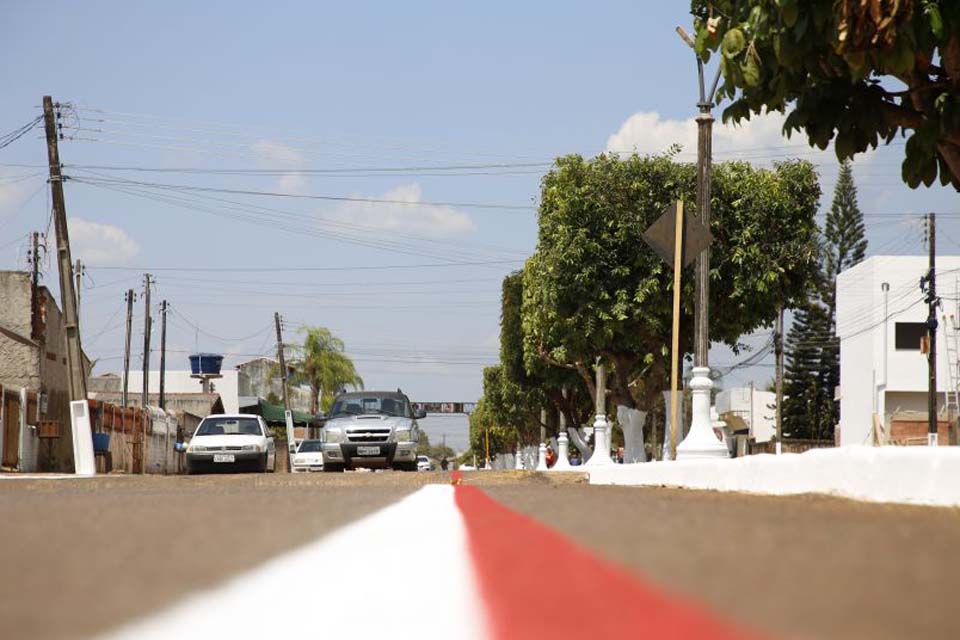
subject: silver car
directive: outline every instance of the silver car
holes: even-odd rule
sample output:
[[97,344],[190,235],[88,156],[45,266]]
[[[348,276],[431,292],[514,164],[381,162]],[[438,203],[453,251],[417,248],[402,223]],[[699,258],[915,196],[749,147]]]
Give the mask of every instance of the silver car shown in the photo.
[[426,415],[421,411],[414,412],[408,397],[399,390],[395,392],[357,392],[343,393],[336,398],[329,413],[323,417],[325,422],[322,430],[323,468],[325,472],[337,472],[360,467],[371,468],[390,468],[407,471],[417,471],[417,447],[421,436],[417,421]]

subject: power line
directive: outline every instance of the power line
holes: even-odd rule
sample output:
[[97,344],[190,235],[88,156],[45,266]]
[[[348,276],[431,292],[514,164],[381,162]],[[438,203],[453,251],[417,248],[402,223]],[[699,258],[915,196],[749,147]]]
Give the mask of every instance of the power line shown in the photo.
[[6,134],[0,135],[0,150],[10,145],[21,138],[33,129],[38,126],[43,119],[43,115],[39,115],[29,122]]
[[71,177],[71,180],[89,184],[124,185],[148,187],[178,191],[231,194],[328,201],[413,206],[432,206],[497,210],[513,210],[534,211],[536,207],[529,205],[436,201],[414,201],[397,199],[286,193],[282,192],[207,187],[117,179],[98,179]]
[[89,268],[105,270],[140,271],[199,272],[329,272],[379,270],[391,270],[433,268],[448,268],[468,266],[515,265],[522,264],[524,260],[496,260],[492,261],[470,261],[443,263],[433,263],[397,265],[368,265],[344,267],[166,267],[94,266]]

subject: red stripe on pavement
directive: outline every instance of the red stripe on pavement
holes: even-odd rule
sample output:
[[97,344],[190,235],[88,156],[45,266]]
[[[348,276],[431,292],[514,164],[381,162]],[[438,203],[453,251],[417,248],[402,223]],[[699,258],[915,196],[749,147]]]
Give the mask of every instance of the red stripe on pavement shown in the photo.
[[456,502],[464,517],[470,550],[477,574],[480,591],[486,602],[490,630],[496,639],[624,638],[645,637],[657,638],[710,639],[755,638],[755,634],[741,630],[695,604],[649,586],[615,566],[599,558],[555,531],[496,502],[476,487],[461,485],[455,489]]

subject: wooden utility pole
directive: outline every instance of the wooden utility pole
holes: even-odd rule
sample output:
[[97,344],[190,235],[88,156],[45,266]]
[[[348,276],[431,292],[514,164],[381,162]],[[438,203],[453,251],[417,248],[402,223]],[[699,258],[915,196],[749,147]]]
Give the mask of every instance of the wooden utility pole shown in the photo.
[[783,339],[784,323],[784,313],[783,306],[779,305],[774,338],[774,342],[776,361],[775,401],[776,405],[775,421],[776,433],[776,451],[780,454],[782,439],[783,395],[784,355],[784,343]]
[[51,190],[54,226],[56,233],[58,268],[61,297],[61,307],[64,319],[69,397],[71,401],[86,400],[86,383],[82,349],[77,314],[77,303],[71,256],[63,187],[63,179],[59,157],[57,125],[53,102],[51,96],[43,96],[43,106],[49,169],[49,179]]
[[125,347],[124,354],[124,367],[122,385],[122,406],[126,409],[128,402],[129,376],[132,329],[133,306],[135,295],[133,289],[129,289],[126,294],[126,302],[127,306],[126,321]]
[[[31,339],[38,342],[41,333],[40,324],[39,284],[39,267],[40,263],[39,254],[39,232],[33,232],[31,242],[30,262],[31,270]],[[44,356],[41,352],[40,358],[42,363]]]
[[161,410],[165,410],[165,362],[166,340],[167,301],[163,300],[161,304],[161,333],[160,356],[159,387],[159,394],[158,405]]
[[928,257],[929,269],[927,277],[928,290],[926,300],[928,304],[927,332],[928,338],[928,446],[937,446],[938,442],[937,419],[937,386],[936,363],[936,339],[938,322],[936,313],[939,301],[936,294],[936,236],[935,213],[928,213]]
[[277,355],[281,372],[282,392],[284,407],[286,411],[290,411],[290,405],[287,388],[287,371],[285,363],[284,351],[282,338],[281,319],[279,313],[275,311],[275,319],[277,346]]
[[143,371],[142,388],[141,406],[145,408],[148,403],[149,379],[149,367],[151,336],[151,327],[152,325],[150,303],[151,295],[151,276],[149,273],[144,275],[144,341],[142,367]]

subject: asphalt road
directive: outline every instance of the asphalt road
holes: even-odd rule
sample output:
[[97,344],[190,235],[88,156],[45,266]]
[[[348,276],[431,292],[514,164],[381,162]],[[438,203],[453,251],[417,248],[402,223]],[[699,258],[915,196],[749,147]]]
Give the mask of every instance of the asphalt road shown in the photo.
[[[695,598],[745,624],[781,637],[854,638],[960,638],[960,619],[953,605],[960,579],[960,510],[874,505],[822,497],[773,498],[688,491],[586,486],[575,477],[504,473],[467,473],[464,482],[481,485],[495,499],[563,532],[581,544],[649,580]],[[92,634],[153,611],[194,590],[209,586],[391,503],[428,482],[449,482],[447,474],[360,473],[328,475],[266,475],[179,477],[111,477],[81,480],[0,480],[0,618],[4,631],[26,638],[70,638]]]

